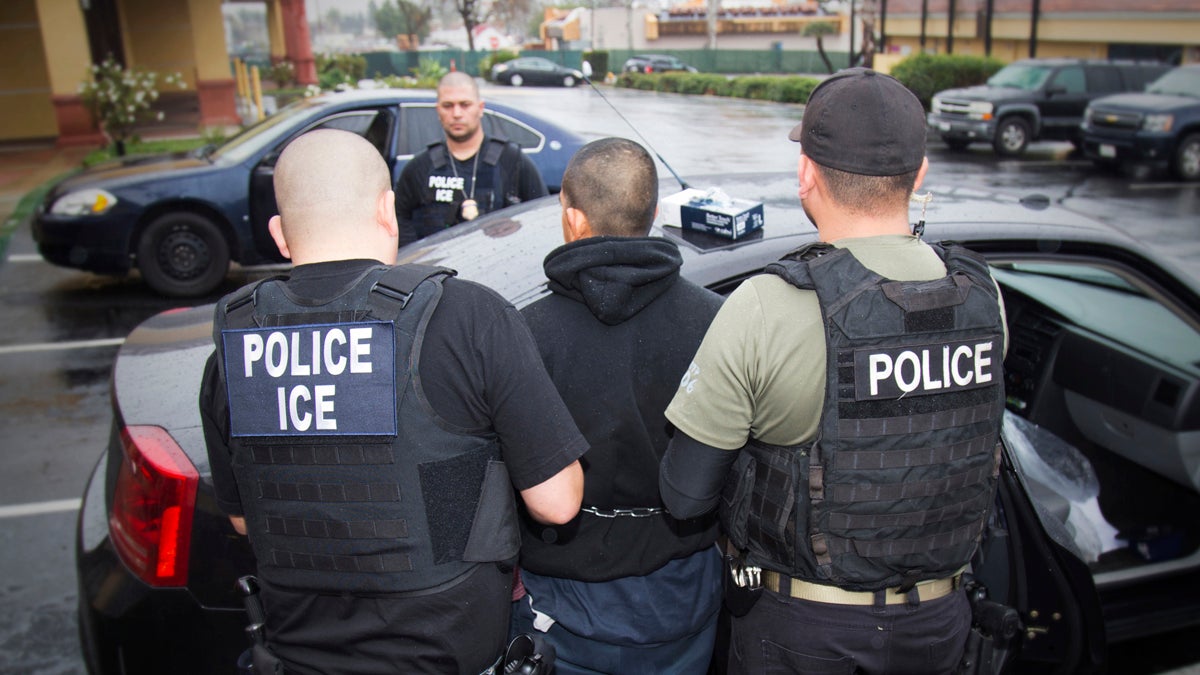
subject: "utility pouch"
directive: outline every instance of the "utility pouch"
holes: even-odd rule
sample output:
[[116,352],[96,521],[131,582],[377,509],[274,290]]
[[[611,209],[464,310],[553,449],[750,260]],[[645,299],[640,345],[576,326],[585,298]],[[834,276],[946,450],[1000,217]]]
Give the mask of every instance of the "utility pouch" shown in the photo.
[[725,574],[723,575],[724,601],[725,606],[732,616],[741,617],[747,614],[762,595],[761,576],[761,568],[747,564],[738,556],[727,554],[723,556],[725,564]]

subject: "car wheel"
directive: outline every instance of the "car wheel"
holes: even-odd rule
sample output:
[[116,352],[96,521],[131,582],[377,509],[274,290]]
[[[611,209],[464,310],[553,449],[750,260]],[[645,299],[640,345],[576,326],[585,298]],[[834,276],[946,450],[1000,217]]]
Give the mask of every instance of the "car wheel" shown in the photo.
[[970,144],[969,140],[958,138],[949,138],[943,137],[943,140],[948,147],[950,149],[954,151],[961,151],[966,149]]
[[1027,121],[1022,118],[1013,116],[1002,119],[997,128],[996,135],[993,145],[996,153],[1002,156],[1013,156],[1020,155],[1028,145],[1030,134],[1030,126]]
[[1194,133],[1183,138],[1176,151],[1173,160],[1173,171],[1178,178],[1184,181],[1195,181],[1200,180],[1200,134]]
[[524,81],[523,78],[520,74],[513,74],[510,79],[510,84],[515,87],[521,87]]
[[563,77],[563,86],[568,88],[575,87],[576,81],[574,77],[570,75]]
[[145,228],[137,243],[137,264],[147,284],[161,294],[173,297],[196,297],[206,295],[215,289],[227,275],[230,261],[230,246],[217,226],[207,218],[192,212],[172,212],[158,217]]

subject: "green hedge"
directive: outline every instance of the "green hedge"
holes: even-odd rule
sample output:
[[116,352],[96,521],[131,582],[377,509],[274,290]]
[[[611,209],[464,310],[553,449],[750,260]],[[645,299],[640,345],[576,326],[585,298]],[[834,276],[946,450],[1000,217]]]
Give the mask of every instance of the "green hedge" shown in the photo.
[[992,75],[1004,66],[1004,62],[994,58],[953,54],[943,55],[916,54],[902,60],[892,68],[891,74],[916,94],[926,108],[929,109],[932,96],[937,92],[948,89],[982,84]]
[[[685,73],[672,72],[659,74],[623,73],[617,77],[616,86],[641,90],[698,95],[710,95],[789,103],[806,103],[811,92],[823,80],[814,77],[762,75],[728,76],[705,73]],[[915,93],[928,110],[933,93],[947,89],[981,84],[1006,64],[995,58],[958,55],[934,55],[918,54],[900,61],[892,70],[892,75]]]
[[658,74],[623,73],[617,77],[616,86],[641,90],[698,95],[711,95],[790,103],[805,103],[811,91],[822,81],[816,78],[800,76],[781,76],[759,75],[732,77],[717,74],[669,72]]

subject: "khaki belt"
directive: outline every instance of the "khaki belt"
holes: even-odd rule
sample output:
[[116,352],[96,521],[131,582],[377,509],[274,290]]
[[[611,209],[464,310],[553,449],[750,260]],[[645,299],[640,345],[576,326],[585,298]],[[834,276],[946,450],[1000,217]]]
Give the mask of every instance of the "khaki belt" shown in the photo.
[[[832,604],[866,606],[874,605],[876,592],[866,591],[860,592],[843,590],[838,587],[814,583],[785,576],[771,570],[762,570],[761,575],[763,587],[774,592],[783,594],[798,599]],[[959,576],[927,581],[916,584],[915,589],[921,602],[934,600],[950,594],[958,585]],[[883,591],[886,605],[905,604],[908,600],[908,593],[899,593],[897,588],[888,588]]]

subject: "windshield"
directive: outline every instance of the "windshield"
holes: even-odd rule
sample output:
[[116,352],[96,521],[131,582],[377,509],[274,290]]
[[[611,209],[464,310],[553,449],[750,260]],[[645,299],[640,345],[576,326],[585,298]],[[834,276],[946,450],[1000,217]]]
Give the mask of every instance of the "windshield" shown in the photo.
[[243,130],[213,151],[209,156],[213,160],[224,160],[236,163],[241,163],[257,153],[265,146],[278,140],[278,135],[272,131],[281,125],[285,128],[290,128],[296,118],[308,115],[319,103],[316,99],[306,98],[297,101],[283,108],[259,122]]
[[1003,68],[987,80],[988,85],[998,87],[1006,87],[1032,91],[1041,87],[1051,74],[1052,69],[1044,66],[1018,65],[1011,65]]
[[1147,87],[1147,93],[1182,96],[1194,98],[1200,98],[1200,68],[1178,68],[1168,72]]

